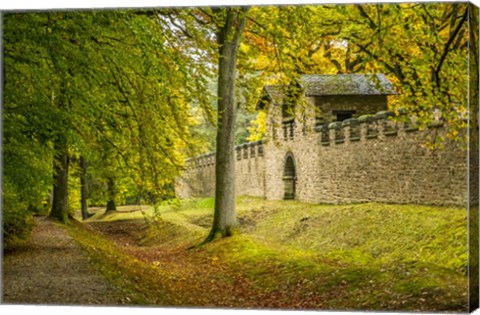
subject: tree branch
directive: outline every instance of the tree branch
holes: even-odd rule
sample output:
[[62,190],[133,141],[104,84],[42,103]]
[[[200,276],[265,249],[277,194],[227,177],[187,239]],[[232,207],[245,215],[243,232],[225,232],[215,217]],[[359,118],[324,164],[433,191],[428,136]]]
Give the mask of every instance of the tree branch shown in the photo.
[[362,5],[356,5],[356,7],[360,13],[362,17],[366,18],[369,22],[369,27],[372,29],[377,29],[377,26],[370,16],[367,14],[365,10],[364,10]]
[[469,12],[468,7],[467,7],[460,21],[448,40],[444,48],[444,49],[434,73],[434,76],[437,87],[440,87],[440,74],[441,68],[447,56],[450,49],[450,47],[458,34],[460,32],[461,28],[467,19],[468,13]]

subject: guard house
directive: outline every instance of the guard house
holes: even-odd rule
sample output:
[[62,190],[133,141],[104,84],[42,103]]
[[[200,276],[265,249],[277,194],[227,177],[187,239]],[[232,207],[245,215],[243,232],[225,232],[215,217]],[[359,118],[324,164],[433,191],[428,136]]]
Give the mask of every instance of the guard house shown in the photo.
[[[334,129],[334,139],[336,143],[343,143],[345,136],[343,126],[351,124],[349,139],[360,139],[360,129],[352,126],[360,121],[355,119],[365,115],[374,114],[387,110],[388,106],[387,96],[395,94],[391,82],[382,74],[345,74],[331,75],[311,74],[300,76],[288,86],[275,85],[265,86],[257,105],[257,110],[267,110],[267,124],[266,139],[271,139],[282,142],[281,149],[272,147],[270,152],[279,151],[278,156],[285,156],[281,173],[282,184],[278,183],[279,186],[283,186],[283,199],[297,199],[297,194],[302,188],[302,181],[298,178],[299,153],[303,159],[313,153],[303,149],[312,148],[319,144],[330,145],[330,134],[329,129]],[[307,134],[312,134],[313,129],[320,134],[320,142],[308,140]],[[377,132],[371,129],[370,133]],[[302,106],[296,106],[301,102]]]
[[282,120],[283,124],[289,126],[294,120],[295,104],[301,99],[305,100],[315,111],[315,127],[337,121],[343,121],[350,118],[357,118],[363,115],[376,113],[387,109],[387,96],[396,94],[393,89],[392,84],[384,74],[341,74],[333,75],[309,74],[307,75],[300,75],[298,79],[288,86],[275,85],[265,86],[260,99],[257,105],[257,109],[264,109],[266,105],[271,104],[275,106],[281,106]]

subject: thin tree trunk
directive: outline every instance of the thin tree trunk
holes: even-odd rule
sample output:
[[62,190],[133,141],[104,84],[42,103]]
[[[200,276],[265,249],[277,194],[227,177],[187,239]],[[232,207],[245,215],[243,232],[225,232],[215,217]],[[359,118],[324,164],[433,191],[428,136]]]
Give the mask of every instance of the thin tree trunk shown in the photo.
[[108,184],[107,182],[108,190],[108,195],[109,201],[108,199],[107,205],[106,212],[112,211],[116,211],[115,196],[115,183],[113,179],[114,178],[108,178]]
[[246,9],[232,8],[226,8],[226,13],[225,24],[219,31],[217,35],[217,40],[219,44],[219,53],[220,57],[219,64],[218,91],[218,120],[216,150],[216,162],[215,169],[216,177],[215,198],[214,219],[211,232],[204,242],[212,241],[219,232],[223,236],[230,236],[237,224],[235,206],[235,169],[234,146],[235,124],[237,110],[237,106],[235,102],[235,90],[236,64],[240,38],[245,25],[245,15]]
[[87,199],[88,192],[87,189],[86,177],[87,167],[87,163],[86,159],[82,156],[80,156],[80,158],[79,162],[81,170],[80,174],[81,194],[81,207],[82,219],[85,220],[89,218],[92,214],[88,212]]
[[53,167],[53,176],[54,181],[52,207],[49,217],[65,223],[68,219],[69,214],[68,207],[68,162],[67,143],[64,136],[60,135],[55,141],[54,145],[55,153]]

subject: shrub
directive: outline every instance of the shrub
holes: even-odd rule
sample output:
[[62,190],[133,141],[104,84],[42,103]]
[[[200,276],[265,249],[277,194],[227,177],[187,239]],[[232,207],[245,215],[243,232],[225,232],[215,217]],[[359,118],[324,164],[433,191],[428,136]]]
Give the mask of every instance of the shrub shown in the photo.
[[22,202],[15,191],[12,185],[5,181],[2,194],[3,200],[3,224],[2,229],[4,245],[4,249],[9,250],[26,240],[30,234],[34,222],[33,219],[33,214],[29,209],[27,202]]

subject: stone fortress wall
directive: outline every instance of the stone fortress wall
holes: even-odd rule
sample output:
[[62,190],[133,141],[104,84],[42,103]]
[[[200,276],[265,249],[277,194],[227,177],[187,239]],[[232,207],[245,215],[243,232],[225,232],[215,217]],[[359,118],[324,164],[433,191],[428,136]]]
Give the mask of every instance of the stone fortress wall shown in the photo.
[[[236,171],[236,194],[240,195],[266,197],[266,190],[265,175],[266,171],[265,167],[264,144],[262,140],[257,142],[249,143],[236,146],[236,163],[235,167]],[[215,190],[215,153],[213,152],[186,160],[187,168],[182,177],[177,180],[176,187],[176,192],[179,197],[184,198],[193,197],[214,196]]]
[[[284,199],[286,190],[294,189],[294,198],[301,201],[316,203],[353,203],[368,202],[403,203],[466,206],[468,194],[467,189],[467,152],[460,143],[447,141],[441,149],[429,149],[424,146],[428,137],[445,134],[445,128],[440,124],[419,131],[410,121],[402,122],[390,119],[394,112],[382,111],[373,116],[364,116],[309,129],[304,126],[314,126],[314,122],[301,123],[295,118],[295,123],[286,125],[270,123],[267,127],[267,140],[258,142],[245,144],[236,147],[236,195],[256,196],[275,200]],[[187,170],[177,182],[176,191],[179,197],[214,196],[215,168],[215,154],[211,153],[187,161]],[[286,161],[289,156],[293,161],[294,180],[286,180]]]

